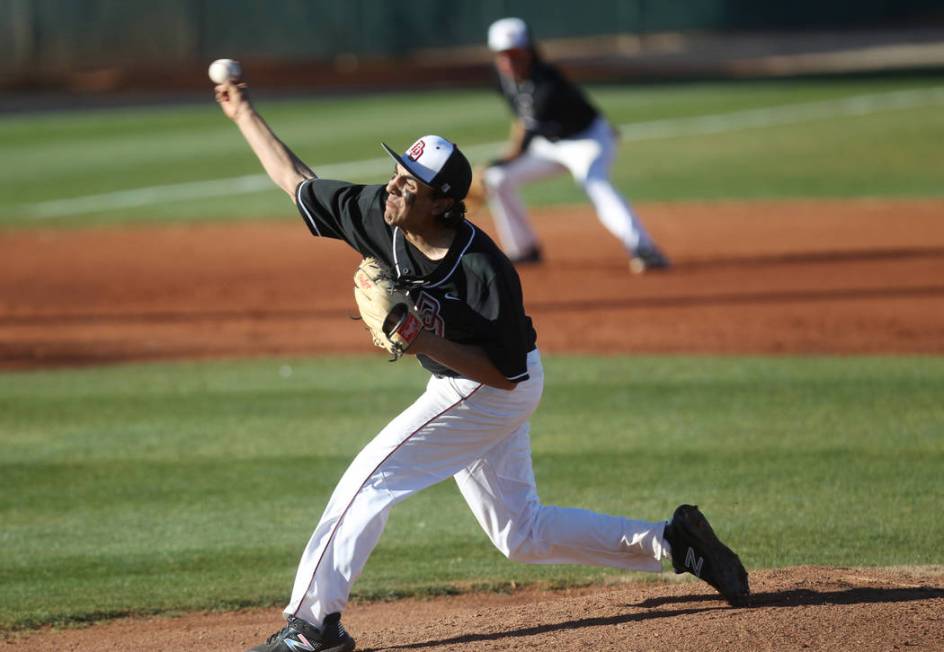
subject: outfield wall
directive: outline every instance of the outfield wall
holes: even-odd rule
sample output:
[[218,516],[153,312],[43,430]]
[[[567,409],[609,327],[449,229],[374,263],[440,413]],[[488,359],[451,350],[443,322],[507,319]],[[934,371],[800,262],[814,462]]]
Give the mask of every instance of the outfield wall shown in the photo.
[[767,30],[817,28],[880,27],[944,22],[941,0],[794,0],[789,3],[764,3],[753,0],[584,0],[578,4],[540,0],[411,0],[396,3],[379,0],[160,0],[6,0],[0,4],[0,73],[21,75],[84,70],[102,66],[134,67],[205,60],[223,52],[243,58],[267,57],[282,60],[330,60],[342,54],[362,56],[402,56],[419,49],[481,44],[489,22],[504,15],[518,15],[529,21],[538,37],[545,38],[699,30]]

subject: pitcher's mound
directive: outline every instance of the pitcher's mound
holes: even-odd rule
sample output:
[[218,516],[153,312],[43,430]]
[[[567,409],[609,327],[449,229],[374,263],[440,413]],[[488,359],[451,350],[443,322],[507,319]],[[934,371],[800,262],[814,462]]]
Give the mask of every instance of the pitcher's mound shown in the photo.
[[[351,605],[344,615],[344,623],[358,642],[358,650],[490,651],[497,650],[693,650],[857,650],[940,650],[944,636],[944,567],[891,569],[798,567],[752,572],[753,605],[749,608],[731,609],[710,588],[687,575],[677,582],[670,574],[661,582],[632,581],[566,591],[518,590],[508,594],[474,593],[454,597]],[[278,608],[218,614],[194,614],[182,617],[130,619],[70,630],[48,630],[21,635],[1,646],[4,650],[137,651],[240,651],[260,642],[282,625]]]

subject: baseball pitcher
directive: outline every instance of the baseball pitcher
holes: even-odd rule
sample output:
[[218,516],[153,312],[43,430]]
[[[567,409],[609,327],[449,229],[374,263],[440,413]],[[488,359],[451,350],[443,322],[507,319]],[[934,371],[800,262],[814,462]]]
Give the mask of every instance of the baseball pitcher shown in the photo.
[[293,199],[312,236],[343,240],[366,258],[354,273],[354,298],[375,343],[396,358],[412,354],[431,375],[425,391],[360,451],[341,478],[301,556],[290,600],[285,608],[286,625],[253,652],[350,652],[356,645],[339,621],[350,591],[382,533],[390,508],[425,488],[451,477],[491,542],[510,559],[533,563],[582,563],[658,572],[663,558],[671,559],[675,570],[695,572],[735,604],[748,596],[747,576],[736,555],[718,540],[697,507],[680,506],[670,521],[645,521],[541,504],[531,464],[529,420],[543,393],[543,371],[532,321],[524,311],[521,285],[513,265],[488,236],[466,219],[463,201],[473,176],[468,160],[454,143],[435,135],[422,136],[402,153],[383,145],[391,159],[391,176],[385,184],[363,185],[319,178],[272,131],[249,101],[246,85],[227,82],[216,86],[216,99],[226,115],[233,120],[273,181]]

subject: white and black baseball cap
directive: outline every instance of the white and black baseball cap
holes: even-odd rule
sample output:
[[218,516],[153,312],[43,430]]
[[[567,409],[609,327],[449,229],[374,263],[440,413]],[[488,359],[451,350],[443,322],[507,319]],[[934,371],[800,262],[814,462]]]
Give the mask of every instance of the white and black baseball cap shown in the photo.
[[494,53],[514,49],[530,48],[531,40],[527,25],[521,18],[509,17],[494,21],[488,29],[488,46]]
[[439,136],[427,135],[417,140],[401,156],[385,143],[380,143],[391,157],[399,163],[421,182],[456,200],[462,200],[468,192],[472,178],[472,171],[468,160],[456,145]]

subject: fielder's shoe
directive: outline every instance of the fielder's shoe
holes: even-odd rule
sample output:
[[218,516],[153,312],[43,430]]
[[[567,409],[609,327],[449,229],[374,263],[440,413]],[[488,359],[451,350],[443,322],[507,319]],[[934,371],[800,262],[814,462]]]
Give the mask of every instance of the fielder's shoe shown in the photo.
[[635,274],[641,274],[648,271],[668,269],[671,265],[668,259],[658,248],[654,243],[637,249],[631,255],[629,264],[631,272]]
[[707,520],[697,506],[681,505],[675,511],[671,521],[667,525],[664,532],[664,537],[671,547],[672,564],[677,574],[689,572],[710,584],[733,606],[744,606],[749,601],[750,593],[747,573],[737,555],[718,539]]
[[526,251],[514,257],[508,257],[515,266],[531,265],[543,263],[543,255],[541,249],[536,245]]
[[268,638],[265,643],[252,648],[247,652],[352,652],[355,648],[355,641],[344,629],[340,622],[340,613],[335,613],[327,616],[321,629],[295,617],[290,617],[285,627]]

